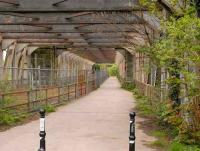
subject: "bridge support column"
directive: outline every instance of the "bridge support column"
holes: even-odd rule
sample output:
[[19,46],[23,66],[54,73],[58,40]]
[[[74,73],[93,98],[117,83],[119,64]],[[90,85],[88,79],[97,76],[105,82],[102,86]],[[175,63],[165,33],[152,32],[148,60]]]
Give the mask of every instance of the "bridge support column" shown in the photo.
[[128,82],[132,82],[133,80],[133,56],[130,52],[126,51],[125,56],[125,67],[126,71],[125,69],[126,73],[126,81]]
[[124,49],[117,49],[118,53],[116,59],[116,64],[117,64],[119,68],[119,72],[120,76],[121,77],[123,81],[130,82],[134,81],[133,80],[133,68],[134,55],[132,54],[128,51]]
[[4,65],[3,61],[4,63],[3,58],[3,51],[0,47],[0,80],[4,79],[3,78],[3,63]]

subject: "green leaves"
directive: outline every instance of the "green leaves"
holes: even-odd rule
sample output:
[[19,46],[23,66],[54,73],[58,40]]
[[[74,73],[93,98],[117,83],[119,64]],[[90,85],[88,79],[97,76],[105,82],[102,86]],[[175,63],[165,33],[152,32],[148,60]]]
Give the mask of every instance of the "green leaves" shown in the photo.
[[[167,68],[169,72],[175,73],[179,73],[183,78],[175,80],[173,77],[169,77],[168,83],[170,84],[171,82],[181,84],[187,85],[190,96],[197,95],[189,92],[200,88],[198,86],[199,82],[197,82],[198,73],[190,69],[195,69],[200,63],[200,19],[196,17],[192,11],[186,12],[185,15],[178,19],[171,17],[169,20],[162,23],[162,29],[165,33],[163,37],[156,41],[149,47],[145,47],[139,50],[149,56],[152,62],[156,64],[157,66]],[[172,60],[177,60],[179,66],[174,66],[171,64]],[[172,76],[174,75],[169,75]]]
[[109,74],[111,76],[118,76],[119,73],[118,68],[114,63],[112,66],[108,68]]

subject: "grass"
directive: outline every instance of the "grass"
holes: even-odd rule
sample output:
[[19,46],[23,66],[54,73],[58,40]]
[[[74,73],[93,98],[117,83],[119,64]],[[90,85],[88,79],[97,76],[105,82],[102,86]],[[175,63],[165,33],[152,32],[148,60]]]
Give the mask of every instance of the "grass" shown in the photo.
[[124,82],[121,87],[122,88],[129,91],[133,91],[135,87],[132,83]]
[[55,106],[51,105],[52,104],[47,104],[44,108],[47,113],[55,112],[56,110]]
[[16,125],[14,124],[21,122],[25,117],[26,119],[26,114],[22,114],[16,115],[11,114],[8,110],[0,110],[0,125],[9,126]]
[[150,144],[151,148],[152,147],[163,149],[167,148],[168,144],[169,144],[169,140],[167,136],[166,132],[159,130],[154,130],[150,132],[150,135],[156,137],[157,139],[157,140],[151,143]]
[[165,138],[167,135],[165,132],[157,130],[153,130],[155,131],[151,131],[151,135],[156,137],[159,138]]
[[168,151],[200,151],[200,148],[198,146],[186,145],[182,144],[178,142],[172,142],[169,146]]
[[151,143],[150,144],[151,147],[161,148],[165,148],[167,144],[168,143],[162,140],[157,140]]

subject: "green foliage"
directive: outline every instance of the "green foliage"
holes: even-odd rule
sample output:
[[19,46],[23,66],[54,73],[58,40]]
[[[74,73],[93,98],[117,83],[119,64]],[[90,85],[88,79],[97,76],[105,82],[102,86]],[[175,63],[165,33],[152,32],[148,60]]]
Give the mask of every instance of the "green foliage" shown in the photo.
[[150,146],[158,148],[160,148],[164,149],[168,151],[200,151],[200,148],[198,146],[192,145],[186,145],[176,141],[174,141],[169,144],[168,140],[165,138],[163,137],[159,138],[161,137],[156,137],[159,139],[155,141],[151,143],[150,142]]
[[118,73],[118,68],[115,64],[113,65],[112,66],[108,68],[109,74],[111,76],[118,76],[119,71]]
[[136,97],[137,105],[137,109],[138,109],[140,114],[146,116],[152,116],[153,114],[153,117],[155,113],[153,112],[155,112],[152,108],[148,99],[145,97],[138,95]]
[[[185,108],[189,109],[189,106],[182,106],[184,105],[174,107],[174,103],[171,101],[163,101],[161,102],[157,101],[155,102],[151,100],[144,96],[141,96],[138,90],[134,89],[132,91],[136,99],[137,104],[136,108],[138,109],[138,113],[144,116],[153,117],[157,119],[159,126],[163,127],[167,132],[169,136],[173,139],[179,140],[180,142],[188,144],[199,144],[200,137],[200,132],[197,131],[193,133],[188,127],[183,115],[181,111]],[[153,133],[154,136],[161,137],[163,133]],[[159,142],[154,142],[157,143]]]
[[6,110],[0,109],[0,125],[9,125],[9,126],[21,121],[22,119],[26,117],[26,115],[24,114],[16,115],[12,114],[9,110]]
[[151,135],[159,138],[164,138],[168,135],[163,131],[155,130],[151,132]]
[[200,148],[197,146],[185,145],[175,141],[173,142],[169,145],[169,147],[168,151],[200,151]]
[[[162,67],[168,70],[169,76],[166,80],[169,86],[169,92],[170,98],[176,103],[172,103],[172,101],[159,102],[153,103],[153,110],[152,114],[159,119],[161,124],[167,126],[170,130],[172,136],[178,140],[185,143],[190,144],[199,144],[200,138],[198,132],[192,132],[190,127],[186,121],[183,113],[188,113],[190,117],[194,114],[190,104],[180,105],[180,98],[185,98],[186,96],[189,98],[198,95],[200,90],[199,84],[200,86],[199,73],[197,72],[197,68],[200,63],[200,19],[196,15],[196,8],[192,6],[190,0],[183,0],[180,4],[178,0],[174,0],[168,1],[174,10],[172,15],[168,18],[163,18],[161,11],[158,5],[158,1],[151,0],[140,0],[141,4],[151,11],[155,15],[161,19],[161,25],[162,37],[156,40],[148,47],[144,47],[138,50],[139,51],[147,55],[150,59],[153,65],[155,65],[160,68]],[[147,115],[150,113],[152,106],[146,105],[149,100],[141,99],[139,95],[138,108]],[[174,143],[171,150],[191,150],[191,149],[179,143]]]
[[157,138],[158,138],[158,139],[150,144],[150,146],[160,148],[167,148],[168,146],[169,141],[168,140],[167,135],[165,131],[157,130],[155,130],[151,132],[151,136],[153,136]]
[[16,101],[14,97],[9,96],[5,96],[2,98],[1,96],[0,101],[0,107],[5,107],[9,105],[10,104],[12,104]]
[[[176,18],[171,17],[169,20],[162,23],[162,30],[165,31],[165,35],[160,39],[156,41],[149,47],[142,48],[138,50],[144,53],[150,57],[152,62],[158,66],[166,68],[169,71],[170,75],[166,81],[174,87],[178,85],[183,85],[187,88],[188,92],[188,96],[196,96],[199,91],[199,86],[200,82],[198,78],[198,73],[194,71],[195,65],[199,65],[200,63],[200,19],[196,17],[194,13],[189,12],[177,20]],[[176,60],[177,65],[172,64]],[[176,76],[175,75],[176,73],[180,73]],[[183,93],[179,95],[184,95]]]
[[12,89],[9,82],[7,81],[0,81],[0,92],[5,93],[10,92]]
[[122,88],[129,91],[133,91],[135,89],[135,85],[132,83],[127,82],[123,82],[121,88]]
[[101,69],[101,65],[99,64],[95,64],[92,66],[92,70],[95,71],[99,71]]
[[167,144],[168,143],[162,140],[157,140],[155,141],[150,144],[150,146],[155,147],[161,148],[165,148]]
[[47,113],[55,112],[56,110],[55,106],[54,106],[51,104],[47,104],[44,108]]
[[[192,2],[191,0],[181,0],[181,3],[180,0],[168,0],[167,3],[170,6],[172,15],[176,17],[181,16],[188,11],[190,11],[191,8],[188,6],[191,6]],[[156,15],[157,17],[162,18],[163,18],[161,6],[162,8],[162,6],[159,2],[158,0],[139,0],[140,4],[146,8],[152,13]],[[195,3],[192,4],[195,5]]]

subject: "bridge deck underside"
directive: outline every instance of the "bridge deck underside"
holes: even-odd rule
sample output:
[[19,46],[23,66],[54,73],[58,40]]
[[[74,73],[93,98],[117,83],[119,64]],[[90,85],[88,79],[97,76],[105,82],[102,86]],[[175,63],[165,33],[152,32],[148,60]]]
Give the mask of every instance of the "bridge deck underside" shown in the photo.
[[130,47],[134,49],[142,45],[149,44],[157,32],[158,22],[143,9],[139,4],[137,0],[132,1],[126,0],[103,0],[99,1],[91,0],[42,0],[44,1],[36,0],[5,0],[0,2],[0,28],[2,49],[5,50],[15,43],[15,47],[19,53],[27,47],[27,51],[34,51],[34,49],[41,47],[52,47],[52,46],[70,51],[83,57],[98,63],[110,63],[114,62],[116,48]]

